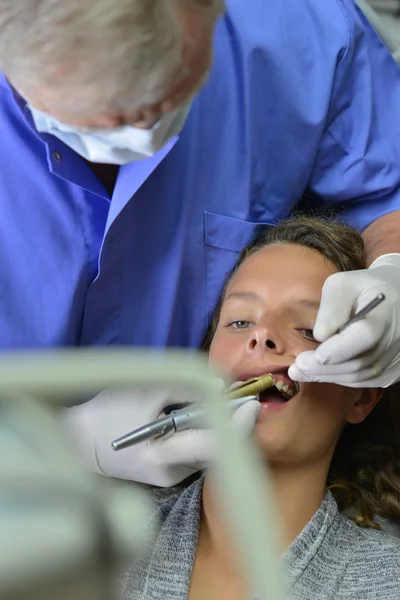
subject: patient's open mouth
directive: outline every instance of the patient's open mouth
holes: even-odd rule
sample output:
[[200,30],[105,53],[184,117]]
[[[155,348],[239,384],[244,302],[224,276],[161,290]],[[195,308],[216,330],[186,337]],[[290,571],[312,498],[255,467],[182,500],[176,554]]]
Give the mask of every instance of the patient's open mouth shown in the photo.
[[274,386],[260,393],[259,399],[261,403],[271,403],[278,404],[285,403],[293,398],[298,393],[299,389],[298,384],[290,379],[286,370],[273,373],[275,384]]

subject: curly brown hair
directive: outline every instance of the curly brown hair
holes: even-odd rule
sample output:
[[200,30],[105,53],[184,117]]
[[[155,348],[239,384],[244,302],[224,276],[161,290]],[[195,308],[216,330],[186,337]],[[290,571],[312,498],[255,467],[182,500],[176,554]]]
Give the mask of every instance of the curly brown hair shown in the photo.
[[[399,386],[395,385],[386,390],[381,400],[367,418],[359,425],[348,424],[344,427],[335,450],[327,480],[327,487],[334,496],[341,511],[352,509],[356,513],[350,516],[360,527],[381,528],[373,517],[380,516],[400,525],[400,407]],[[339,272],[358,270],[366,267],[364,242],[358,231],[335,219],[299,216],[282,221],[278,225],[265,230],[242,252],[234,269],[227,280],[210,328],[202,348],[208,351],[218,322],[221,308],[229,281],[245,260],[258,251],[272,244],[293,244],[316,250],[336,267]]]

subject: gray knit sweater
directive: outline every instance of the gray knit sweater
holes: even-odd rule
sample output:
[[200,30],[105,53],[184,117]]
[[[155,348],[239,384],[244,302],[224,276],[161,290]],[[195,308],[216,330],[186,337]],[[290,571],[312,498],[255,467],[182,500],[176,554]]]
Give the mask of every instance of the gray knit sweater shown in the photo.
[[[312,519],[284,554],[281,560],[283,578],[288,587],[290,600],[400,600],[400,539],[381,531],[360,528],[352,521],[340,513],[332,495],[327,493],[321,506]],[[185,489],[164,489],[151,491],[151,495],[155,508],[154,519],[161,523],[161,528],[148,556],[127,570],[122,577],[123,600],[186,600],[196,551],[199,530],[203,477]]]

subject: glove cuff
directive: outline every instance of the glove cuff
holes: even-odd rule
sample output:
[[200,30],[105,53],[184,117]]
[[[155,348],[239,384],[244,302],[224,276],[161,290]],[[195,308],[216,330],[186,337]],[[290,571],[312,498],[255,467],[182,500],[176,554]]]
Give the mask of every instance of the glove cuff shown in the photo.
[[400,269],[400,253],[389,253],[383,255],[379,257],[370,265],[370,269],[375,267],[386,266],[392,266]]

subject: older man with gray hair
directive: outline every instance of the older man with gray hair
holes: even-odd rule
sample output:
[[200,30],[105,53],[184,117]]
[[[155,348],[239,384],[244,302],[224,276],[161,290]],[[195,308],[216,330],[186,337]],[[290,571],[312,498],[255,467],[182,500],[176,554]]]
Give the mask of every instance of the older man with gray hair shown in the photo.
[[[183,0],[0,0],[0,203],[0,345],[4,349],[110,345],[165,347],[199,347],[227,274],[232,268],[240,251],[263,224],[273,224],[286,217],[308,191],[314,204],[330,205],[343,219],[363,231],[371,267],[363,272],[333,275],[326,283],[313,335],[322,342],[316,351],[300,354],[289,373],[294,380],[332,381],[351,386],[387,386],[400,378],[400,73],[392,57],[353,0],[227,0]],[[136,448],[113,456],[110,439],[159,415],[168,399],[103,394],[69,411],[67,416],[90,465],[108,474],[169,486],[199,468],[208,452],[205,432],[182,433],[145,451]],[[366,319],[331,337],[352,312],[382,291],[387,299]],[[255,407],[234,416],[243,423],[257,417]]]

